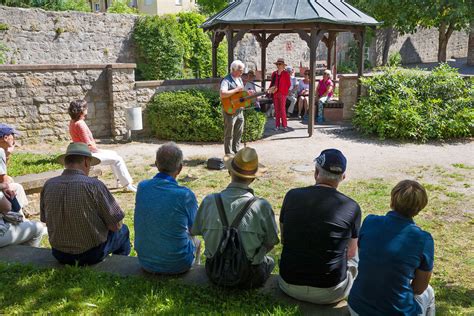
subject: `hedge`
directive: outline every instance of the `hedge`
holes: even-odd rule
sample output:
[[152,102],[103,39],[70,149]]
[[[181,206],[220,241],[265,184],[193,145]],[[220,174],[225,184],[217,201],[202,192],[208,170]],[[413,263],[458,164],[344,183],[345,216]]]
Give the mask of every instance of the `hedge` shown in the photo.
[[425,142],[431,139],[443,139],[469,137],[474,135],[474,80],[461,78],[456,69],[452,68],[446,64],[442,64],[430,72],[397,68],[386,68],[383,73],[361,79],[363,84],[367,89],[367,95],[362,97],[355,107],[353,123],[363,133],[376,135],[383,139],[388,138],[415,140]]
[[[147,118],[153,134],[156,138],[177,141],[206,142],[218,142],[223,141],[223,120],[221,106],[218,92],[212,90],[200,89],[202,90],[192,89],[169,92],[163,92],[156,95],[149,104],[147,110]],[[265,115],[252,109],[244,111],[245,119],[245,130],[243,139],[246,141],[252,141],[262,138],[266,121]]]

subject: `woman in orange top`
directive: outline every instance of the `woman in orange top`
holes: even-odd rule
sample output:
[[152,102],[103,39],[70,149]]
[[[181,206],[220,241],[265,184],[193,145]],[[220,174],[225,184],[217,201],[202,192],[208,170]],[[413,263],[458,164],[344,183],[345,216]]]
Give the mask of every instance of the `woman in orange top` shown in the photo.
[[128,190],[136,192],[137,188],[133,185],[133,181],[122,157],[119,156],[115,151],[109,150],[98,149],[92,134],[85,121],[84,121],[87,115],[87,102],[84,100],[78,100],[71,102],[68,110],[71,120],[69,124],[69,131],[73,142],[79,142],[86,143],[91,151],[94,157],[101,159],[101,164],[107,165],[111,165],[115,177],[118,183]]

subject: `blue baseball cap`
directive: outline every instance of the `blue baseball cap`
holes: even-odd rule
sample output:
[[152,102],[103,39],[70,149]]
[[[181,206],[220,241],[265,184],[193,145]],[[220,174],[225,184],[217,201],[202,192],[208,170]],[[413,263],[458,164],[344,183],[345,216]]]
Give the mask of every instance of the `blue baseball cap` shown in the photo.
[[20,133],[14,128],[5,124],[0,123],[0,137],[2,137],[6,135],[12,135],[10,134],[20,135]]
[[340,150],[334,149],[325,149],[321,153],[314,161],[325,170],[332,173],[337,174],[342,174],[346,171],[347,160]]

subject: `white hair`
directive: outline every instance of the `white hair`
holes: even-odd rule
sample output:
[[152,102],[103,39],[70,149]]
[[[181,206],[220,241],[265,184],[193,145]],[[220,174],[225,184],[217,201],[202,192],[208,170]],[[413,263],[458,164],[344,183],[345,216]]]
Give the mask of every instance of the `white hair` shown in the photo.
[[328,69],[326,69],[326,71],[325,69],[323,73],[329,76],[330,77],[332,77],[332,74],[330,70]]
[[164,144],[157,150],[156,157],[156,165],[160,172],[171,173],[178,171],[181,166],[183,162],[183,154],[180,148],[173,142],[169,142]]
[[245,65],[242,61],[238,60],[234,60],[231,64],[230,67],[231,71],[235,71],[240,69],[243,70],[245,69]]
[[315,166],[318,171],[318,177],[324,180],[334,181],[341,182],[343,179],[343,175],[345,174],[338,174],[332,173],[324,169],[317,163],[316,162]]

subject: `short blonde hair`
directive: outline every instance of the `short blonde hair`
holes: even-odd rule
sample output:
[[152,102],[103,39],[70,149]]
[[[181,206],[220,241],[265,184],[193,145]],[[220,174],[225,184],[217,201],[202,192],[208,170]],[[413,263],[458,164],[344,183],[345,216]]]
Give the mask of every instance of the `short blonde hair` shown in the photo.
[[411,180],[403,180],[394,187],[391,192],[391,203],[390,205],[393,210],[405,216],[410,218],[415,216],[427,205],[428,201],[428,197],[425,188],[419,183],[415,181]]
[[329,76],[330,78],[332,75],[332,74],[330,70],[329,69],[325,69],[327,70],[324,70],[323,74],[325,74]]

